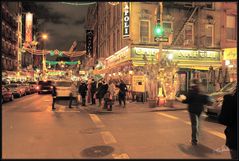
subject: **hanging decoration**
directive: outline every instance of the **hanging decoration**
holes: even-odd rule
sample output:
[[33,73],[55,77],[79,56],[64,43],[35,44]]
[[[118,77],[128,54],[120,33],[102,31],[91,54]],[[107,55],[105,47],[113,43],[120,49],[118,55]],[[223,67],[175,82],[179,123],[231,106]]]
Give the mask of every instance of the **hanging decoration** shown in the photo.
[[67,61],[59,61],[61,62],[57,61],[46,61],[47,64],[54,65],[58,64],[61,65],[66,65],[64,64],[69,65],[75,65],[80,64],[80,61],[69,62]]

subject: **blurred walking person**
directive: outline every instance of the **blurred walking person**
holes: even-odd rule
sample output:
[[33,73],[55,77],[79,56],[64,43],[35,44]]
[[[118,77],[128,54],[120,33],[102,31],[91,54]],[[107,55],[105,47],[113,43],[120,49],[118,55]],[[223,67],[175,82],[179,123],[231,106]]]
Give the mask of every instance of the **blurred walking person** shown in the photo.
[[99,100],[99,107],[101,107],[102,103],[102,98],[103,100],[104,96],[106,93],[108,89],[108,84],[105,83],[105,81],[102,81],[102,84],[97,90],[96,96]]
[[96,83],[94,79],[92,79],[91,86],[91,102],[92,106],[93,104],[97,104],[95,102],[95,97],[94,96],[96,92]]
[[86,94],[88,89],[86,83],[83,81],[81,81],[81,85],[80,83],[78,91],[80,93],[82,100],[82,106],[86,106]]
[[224,96],[223,101],[221,112],[219,116],[219,123],[220,123],[226,126],[226,128],[224,132],[226,137],[226,141],[225,145],[230,149],[230,152],[231,158],[237,160],[237,140],[238,135],[237,130],[237,87],[235,91],[233,94],[228,94]]
[[125,108],[126,104],[126,97],[127,87],[123,80],[120,80],[120,84],[115,86],[119,88],[118,98],[119,100],[119,104],[121,107],[122,103],[123,100],[124,105],[123,107]]
[[191,127],[192,131],[191,138],[191,144],[193,145],[197,145],[199,140],[199,130],[200,120],[200,116],[203,110],[204,105],[210,103],[210,99],[207,95],[201,94],[200,85],[199,80],[195,79],[191,81],[193,82],[192,83],[191,88],[186,96],[186,99],[181,102],[188,104],[188,109],[191,122]]

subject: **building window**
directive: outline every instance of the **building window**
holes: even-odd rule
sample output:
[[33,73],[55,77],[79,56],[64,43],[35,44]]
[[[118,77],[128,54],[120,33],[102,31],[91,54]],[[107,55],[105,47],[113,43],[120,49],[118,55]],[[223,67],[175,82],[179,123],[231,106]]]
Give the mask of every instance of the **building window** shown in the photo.
[[148,20],[140,20],[140,42],[149,42],[149,38],[150,40],[149,35],[150,31],[149,33],[150,26],[148,25],[150,25],[150,21]]
[[236,16],[235,16],[229,15],[231,16],[227,16],[226,19],[226,38],[229,40],[236,40]]
[[205,2],[205,7],[203,8],[208,9],[214,9],[214,3],[212,2]]
[[185,27],[184,41],[184,45],[186,46],[195,44],[194,43],[194,38],[193,40],[194,36],[194,27],[193,23],[188,23]]
[[210,47],[214,46],[214,25],[208,24],[204,27],[206,27],[205,30],[206,37],[205,44],[206,46]]
[[163,23],[164,33],[167,35],[171,34],[173,30],[173,22],[168,21],[164,21]]

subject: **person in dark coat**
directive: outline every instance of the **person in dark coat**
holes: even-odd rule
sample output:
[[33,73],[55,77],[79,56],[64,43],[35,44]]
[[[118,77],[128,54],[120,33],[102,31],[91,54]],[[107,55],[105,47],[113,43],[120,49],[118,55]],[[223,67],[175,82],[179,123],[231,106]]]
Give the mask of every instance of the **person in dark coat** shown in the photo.
[[224,96],[221,112],[218,118],[219,123],[220,123],[227,126],[224,132],[226,137],[226,141],[225,145],[230,149],[230,152],[231,158],[237,160],[237,139],[238,135],[237,130],[237,90],[232,94],[228,94]]
[[123,80],[121,80],[119,85],[117,85],[115,86],[119,88],[119,91],[118,95],[119,103],[120,107],[122,103],[121,104],[122,100],[124,104],[124,108],[126,105],[126,97],[127,87],[125,83],[124,84]]
[[79,86],[78,92],[79,92],[82,98],[82,106],[86,106],[86,95],[88,88],[87,89],[87,85],[83,80]]
[[52,96],[53,99],[52,104],[52,110],[53,110],[57,109],[55,107],[55,103],[57,94],[55,85],[53,85]]
[[95,83],[94,79],[92,79],[91,88],[91,95],[92,105],[95,104],[95,100],[94,96],[96,91],[96,81]]
[[99,105],[100,107],[102,103],[102,99],[104,98],[104,96],[106,93],[108,89],[108,84],[105,83],[105,81],[103,81],[101,86],[97,89],[97,91],[96,95],[99,100]]
[[206,95],[200,93],[199,81],[196,79],[192,81],[193,83],[190,90],[189,91],[186,96],[186,99],[181,102],[188,104],[188,109],[191,122],[191,127],[192,131],[191,140],[192,145],[197,145],[199,137],[199,130],[200,116],[203,110],[205,104],[209,104],[210,102],[210,98]]

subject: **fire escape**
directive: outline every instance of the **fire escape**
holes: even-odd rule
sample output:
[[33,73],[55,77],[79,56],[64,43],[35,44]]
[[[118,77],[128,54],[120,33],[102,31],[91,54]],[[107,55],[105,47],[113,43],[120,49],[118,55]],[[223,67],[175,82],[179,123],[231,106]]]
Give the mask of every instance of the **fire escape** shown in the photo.
[[186,25],[192,21],[192,19],[199,7],[200,6],[194,6],[196,7],[189,8],[187,12],[185,18],[186,16],[186,20],[185,21],[181,21],[183,22],[177,26],[179,26],[179,30],[177,32],[176,30],[175,38],[172,43],[171,46],[180,46],[184,44],[184,33]]

